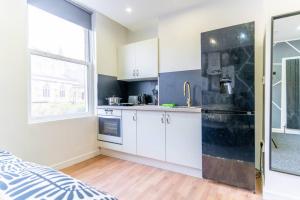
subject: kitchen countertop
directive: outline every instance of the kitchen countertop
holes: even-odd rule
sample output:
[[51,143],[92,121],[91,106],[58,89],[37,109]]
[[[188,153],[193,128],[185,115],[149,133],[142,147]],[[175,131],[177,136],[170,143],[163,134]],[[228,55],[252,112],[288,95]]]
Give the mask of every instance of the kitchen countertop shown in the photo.
[[161,106],[153,105],[146,105],[128,106],[114,106],[102,105],[104,106],[99,106],[96,108],[101,109],[107,109],[126,110],[132,110],[151,111],[155,111],[174,112],[186,112],[197,113],[201,113],[201,107],[192,107],[180,106],[172,108],[165,107]]

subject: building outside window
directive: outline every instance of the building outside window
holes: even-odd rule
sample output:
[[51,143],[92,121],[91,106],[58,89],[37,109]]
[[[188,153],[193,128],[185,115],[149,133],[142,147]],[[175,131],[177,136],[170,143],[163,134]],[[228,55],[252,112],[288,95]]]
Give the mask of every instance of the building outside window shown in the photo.
[[66,97],[65,94],[65,87],[63,86],[61,86],[60,91],[60,96],[61,98],[65,98]]
[[49,98],[50,96],[50,89],[48,84],[45,84],[43,87],[43,97],[45,98]]
[[[29,1],[28,9],[29,29],[29,43],[31,67],[31,92],[30,119],[37,119],[61,117],[65,117],[85,114],[89,112],[91,107],[89,104],[91,95],[90,93],[92,68],[90,52],[90,27],[81,22],[76,23],[77,17],[72,20],[65,20],[70,18],[64,16],[56,15],[54,0],[52,9],[43,5],[43,1]],[[75,6],[64,0],[66,6]],[[74,11],[86,12],[79,8]],[[69,16],[75,16],[73,11]]]

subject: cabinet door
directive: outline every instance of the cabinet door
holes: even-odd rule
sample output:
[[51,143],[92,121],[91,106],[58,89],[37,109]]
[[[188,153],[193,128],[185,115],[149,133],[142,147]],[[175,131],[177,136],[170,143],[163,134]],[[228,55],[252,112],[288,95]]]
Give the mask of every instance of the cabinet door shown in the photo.
[[156,38],[154,39],[147,40],[140,42],[136,43],[136,68],[138,71],[137,76],[138,74],[137,78],[153,78],[158,77],[158,39]]
[[134,70],[136,70],[135,65],[135,46],[134,44],[130,44],[119,48],[118,57],[118,78],[122,80],[132,79],[135,78]]
[[202,168],[202,153],[201,122],[201,113],[177,113],[166,113],[166,123],[167,121],[166,130],[166,160],[169,162],[200,169]]
[[165,160],[165,113],[163,112],[141,111],[137,111],[137,153],[138,155],[159,160]]
[[122,151],[126,153],[135,154],[136,154],[136,150],[137,128],[137,120],[136,111],[132,110],[123,110],[122,113],[122,123],[121,128],[122,126],[123,145]]

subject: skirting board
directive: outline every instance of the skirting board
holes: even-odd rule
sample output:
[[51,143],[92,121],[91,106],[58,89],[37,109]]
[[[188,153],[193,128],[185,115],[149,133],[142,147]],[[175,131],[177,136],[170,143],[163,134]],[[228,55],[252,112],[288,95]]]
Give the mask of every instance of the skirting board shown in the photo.
[[84,161],[97,156],[100,154],[99,150],[98,150],[91,152],[77,156],[73,158],[67,160],[53,165],[51,165],[51,168],[57,169],[58,170],[69,167],[76,164]]
[[263,200],[300,200],[300,197],[293,196],[285,194],[282,194],[271,192],[264,190],[263,191]]
[[152,159],[134,155],[132,155],[124,153],[106,149],[100,149],[100,154],[103,155],[133,162],[141,164],[158,168],[175,172],[199,178],[202,178],[202,170],[192,168],[178,165]]

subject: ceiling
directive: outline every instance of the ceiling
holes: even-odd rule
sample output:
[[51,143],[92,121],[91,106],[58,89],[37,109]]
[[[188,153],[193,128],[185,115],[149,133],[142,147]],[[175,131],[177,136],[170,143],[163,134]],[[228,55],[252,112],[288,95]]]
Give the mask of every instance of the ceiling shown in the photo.
[[[169,14],[176,11],[181,10],[195,6],[208,0],[73,0],[76,2],[101,13],[119,23],[133,31],[156,26],[158,22],[158,18],[163,15]],[[125,11],[128,7],[132,8],[132,13],[130,14]]]
[[287,41],[291,40],[300,39],[300,15],[296,15],[294,16],[277,19],[275,20],[274,25],[274,41]]

